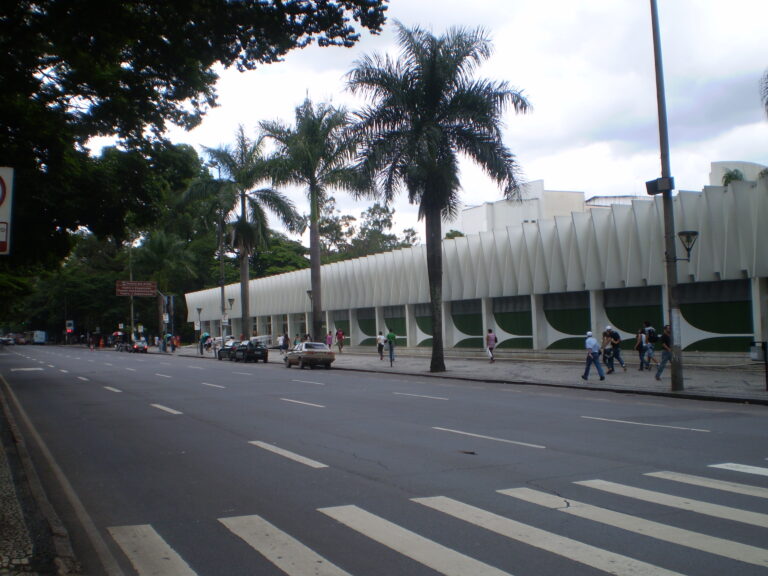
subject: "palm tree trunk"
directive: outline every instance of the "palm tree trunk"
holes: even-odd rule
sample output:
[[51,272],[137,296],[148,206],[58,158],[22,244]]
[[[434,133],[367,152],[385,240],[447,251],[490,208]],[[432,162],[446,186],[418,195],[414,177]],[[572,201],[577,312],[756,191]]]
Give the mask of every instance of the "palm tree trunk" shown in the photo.
[[[241,330],[246,338],[250,338],[251,334],[249,300],[249,252],[247,247],[247,243],[242,243],[240,253],[240,273],[241,319]],[[245,222],[247,218],[246,209],[246,196],[245,191],[240,191],[241,209],[241,217]]]
[[311,334],[312,338],[316,341],[321,341],[323,335],[322,324],[322,299],[321,276],[320,245],[319,222],[319,210],[317,193],[310,189],[310,271],[311,293],[311,315],[312,319]]
[[430,372],[442,372],[446,371],[444,359],[442,311],[442,278],[443,274],[442,255],[442,233],[441,212],[438,207],[430,207],[425,212],[425,225],[428,279],[429,285],[432,322],[432,354],[430,368]]

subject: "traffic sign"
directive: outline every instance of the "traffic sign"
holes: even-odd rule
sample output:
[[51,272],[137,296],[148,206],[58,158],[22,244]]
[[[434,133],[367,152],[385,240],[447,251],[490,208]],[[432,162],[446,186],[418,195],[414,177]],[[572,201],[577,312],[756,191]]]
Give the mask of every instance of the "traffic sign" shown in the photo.
[[116,283],[116,296],[128,296],[155,297],[157,294],[157,283],[153,281],[124,281],[118,280]]

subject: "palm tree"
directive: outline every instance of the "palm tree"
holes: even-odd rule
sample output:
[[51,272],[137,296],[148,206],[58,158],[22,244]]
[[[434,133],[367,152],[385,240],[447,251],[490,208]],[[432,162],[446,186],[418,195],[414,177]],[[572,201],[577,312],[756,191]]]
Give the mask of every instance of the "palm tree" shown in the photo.
[[761,80],[761,100],[765,108],[766,113],[768,116],[768,71],[767,69]]
[[241,125],[236,134],[236,142],[234,147],[204,148],[212,162],[236,191],[239,202],[239,214],[233,225],[234,241],[240,261],[240,271],[242,323],[242,329],[246,336],[251,336],[251,320],[249,304],[249,259],[254,250],[267,247],[270,235],[267,212],[272,212],[291,232],[299,227],[299,217],[292,202],[283,194],[271,188],[254,189],[258,183],[268,178],[267,163],[263,151],[263,137],[252,140],[247,137]]
[[278,121],[262,122],[260,126],[265,136],[277,143],[277,149],[271,160],[271,170],[274,186],[293,185],[304,187],[310,203],[309,227],[310,231],[310,270],[312,321],[312,337],[319,338],[322,334],[322,296],[319,222],[320,211],[328,199],[328,191],[331,187],[355,192],[361,190],[360,178],[352,166],[356,153],[356,140],[350,136],[348,113],[343,108],[339,109],[327,104],[315,105],[307,98],[295,111],[295,127],[289,127]]
[[722,185],[726,187],[732,182],[737,181],[743,181],[744,177],[743,173],[737,169],[727,169],[724,173],[722,179]]
[[377,179],[382,197],[389,203],[403,185],[410,203],[419,205],[419,218],[425,220],[427,262],[433,333],[431,372],[445,371],[442,334],[442,246],[441,219],[454,217],[459,207],[459,154],[469,157],[482,167],[487,174],[502,187],[506,199],[520,198],[517,164],[513,155],[501,141],[502,113],[510,104],[517,113],[527,112],[531,106],[522,93],[509,87],[507,83],[475,79],[473,73],[491,54],[490,40],[482,29],[451,28],[445,35],[438,37],[418,27],[409,29],[397,22],[401,55],[396,61],[380,55],[365,56],[348,75],[348,86],[353,93],[363,93],[371,102],[358,113],[358,128],[363,139],[361,151],[361,170]]

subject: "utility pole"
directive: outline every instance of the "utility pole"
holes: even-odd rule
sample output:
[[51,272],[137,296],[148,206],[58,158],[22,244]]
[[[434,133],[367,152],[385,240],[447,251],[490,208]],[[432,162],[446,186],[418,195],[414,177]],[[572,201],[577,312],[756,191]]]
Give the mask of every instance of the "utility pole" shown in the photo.
[[669,155],[669,147],[665,93],[657,4],[656,0],[650,0],[652,21],[659,130],[661,169],[661,178],[656,181],[656,191],[663,194],[665,252],[666,286],[666,295],[669,313],[669,319],[672,335],[671,390],[680,392],[684,389],[682,356],[681,351],[681,317],[678,298],[677,262],[675,240],[674,212],[672,194],[674,187],[674,181],[671,175]]

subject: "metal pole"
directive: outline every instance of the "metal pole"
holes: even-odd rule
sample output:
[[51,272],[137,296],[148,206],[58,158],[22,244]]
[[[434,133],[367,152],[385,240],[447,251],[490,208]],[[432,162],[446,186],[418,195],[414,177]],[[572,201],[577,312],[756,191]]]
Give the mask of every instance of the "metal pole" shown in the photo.
[[221,345],[223,348],[224,342],[224,317],[226,313],[225,304],[225,280],[223,254],[223,222],[224,216],[223,211],[220,212],[219,225],[219,257],[220,275],[219,279],[220,291],[220,300],[221,310],[220,327]]
[[[670,317],[669,321],[672,337],[671,391],[680,391],[684,390],[683,367],[681,348],[681,318],[678,299],[677,259],[676,254],[673,202],[671,189],[665,189],[663,195],[666,281],[666,295]],[[661,169],[661,175],[663,179],[671,179],[671,174],[669,156],[669,147],[664,83],[659,24],[656,0],[650,0],[652,22],[659,130]]]

